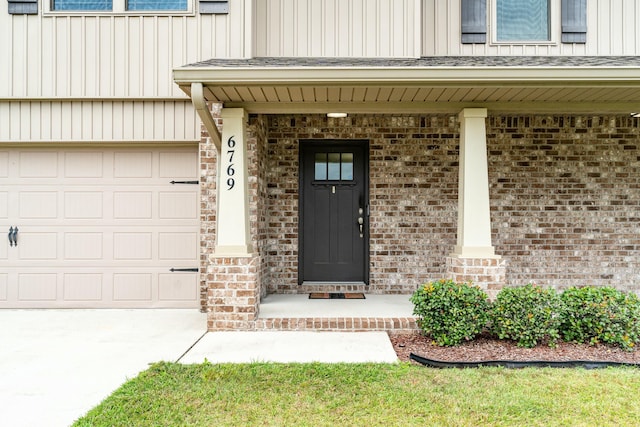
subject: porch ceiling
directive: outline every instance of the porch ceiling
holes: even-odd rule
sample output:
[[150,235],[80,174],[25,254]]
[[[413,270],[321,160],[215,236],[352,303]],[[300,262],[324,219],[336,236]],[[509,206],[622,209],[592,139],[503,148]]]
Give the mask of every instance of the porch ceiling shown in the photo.
[[252,113],[292,113],[297,112],[322,113],[333,111],[360,113],[455,111],[468,107],[483,107],[496,112],[542,112],[627,113],[640,110],[640,57],[436,57],[412,59],[294,58],[257,58],[241,60],[211,60],[174,69],[174,80],[185,93],[191,95],[191,83],[203,83],[205,100],[223,103],[225,107],[241,107]]

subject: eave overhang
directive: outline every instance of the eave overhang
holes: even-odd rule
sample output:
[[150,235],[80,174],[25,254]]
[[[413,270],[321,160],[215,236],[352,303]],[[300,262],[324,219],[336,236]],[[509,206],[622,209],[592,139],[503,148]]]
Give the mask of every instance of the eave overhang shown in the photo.
[[174,82],[191,97],[191,83],[202,83],[204,100],[223,103],[225,107],[241,107],[252,113],[322,113],[337,110],[350,113],[367,113],[449,111],[455,112],[467,107],[482,107],[497,112],[520,112],[627,113],[640,109],[640,59],[636,57],[501,57],[471,58],[458,57],[454,58],[387,59],[293,58],[259,58],[244,60],[213,60],[174,69]]

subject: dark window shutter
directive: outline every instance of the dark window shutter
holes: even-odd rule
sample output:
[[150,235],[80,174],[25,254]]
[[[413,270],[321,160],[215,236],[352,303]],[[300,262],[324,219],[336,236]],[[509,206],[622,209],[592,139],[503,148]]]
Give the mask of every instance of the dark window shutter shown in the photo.
[[8,0],[8,14],[38,14],[38,0]]
[[564,43],[586,43],[587,23],[587,0],[562,0],[561,6],[562,22],[562,37],[561,41]]
[[199,0],[199,10],[200,14],[225,14],[229,13],[229,1],[213,0]]
[[462,0],[461,5],[461,41],[466,44],[471,43],[486,43],[486,34],[487,30],[486,15],[487,6],[486,5],[486,0]]

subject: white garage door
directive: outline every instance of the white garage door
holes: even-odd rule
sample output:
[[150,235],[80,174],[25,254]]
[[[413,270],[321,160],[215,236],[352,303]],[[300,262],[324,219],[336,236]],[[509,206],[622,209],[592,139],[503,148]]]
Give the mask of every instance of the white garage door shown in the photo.
[[0,147],[0,229],[3,240],[0,249],[0,307],[78,307],[113,308],[136,307],[199,307],[198,273],[190,270],[198,267],[198,234],[199,230],[198,195],[198,147],[177,148],[47,149],[4,149]]

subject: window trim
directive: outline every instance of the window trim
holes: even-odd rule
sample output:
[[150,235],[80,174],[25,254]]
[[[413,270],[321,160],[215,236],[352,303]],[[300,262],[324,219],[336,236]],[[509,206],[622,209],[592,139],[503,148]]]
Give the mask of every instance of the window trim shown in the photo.
[[43,3],[43,15],[56,16],[192,16],[196,13],[194,4],[195,0],[187,0],[187,10],[127,10],[126,7],[127,0],[112,0],[112,10],[54,10],[53,7],[54,0],[45,0]]
[[561,5],[560,0],[549,0],[549,40],[521,40],[499,41],[497,33],[497,0],[491,0],[489,3],[489,14],[488,31],[490,34],[490,44],[498,46],[518,45],[527,46],[554,46],[560,44],[561,28]]

